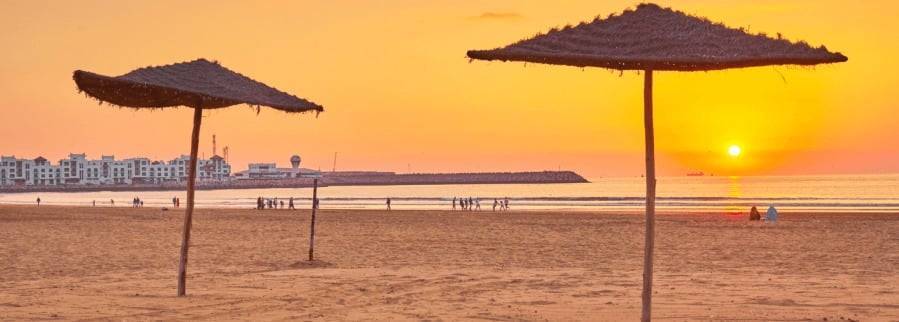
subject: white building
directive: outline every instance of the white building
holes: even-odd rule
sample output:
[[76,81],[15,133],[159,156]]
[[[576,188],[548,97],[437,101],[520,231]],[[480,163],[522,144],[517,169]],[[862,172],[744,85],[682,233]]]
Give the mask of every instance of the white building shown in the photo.
[[239,180],[242,179],[286,179],[294,177],[301,177],[304,175],[313,174],[317,174],[318,172],[312,169],[298,168],[299,163],[297,161],[297,168],[278,168],[275,163],[252,163],[248,165],[248,170],[241,171],[234,174],[234,178]]
[[[14,156],[0,156],[0,185],[6,186],[13,185],[86,185],[117,184],[182,182],[187,179],[187,165],[189,165],[189,156],[185,155],[167,162],[159,161],[151,161],[147,158],[134,158],[122,160],[115,160],[114,156],[102,156],[100,160],[87,160],[85,154],[70,154],[69,158],[60,160],[58,165],[52,165],[44,157],[39,157],[33,160],[27,159],[19,159]],[[224,181],[230,178],[231,167],[220,156],[213,156],[210,160],[197,160],[197,180],[209,180]]]

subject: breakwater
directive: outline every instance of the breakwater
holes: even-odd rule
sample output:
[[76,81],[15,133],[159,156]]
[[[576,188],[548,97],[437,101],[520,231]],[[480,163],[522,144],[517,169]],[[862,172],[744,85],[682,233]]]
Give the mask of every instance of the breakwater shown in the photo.
[[[507,172],[479,173],[430,173],[398,174],[391,172],[346,171],[344,172],[323,172],[318,186],[362,186],[385,185],[432,185],[455,184],[534,184],[557,183],[584,183],[589,181],[572,171]],[[153,191],[186,190],[186,183],[148,184],[71,185],[26,185],[0,186],[0,193],[49,192],[127,191]],[[305,177],[286,179],[248,179],[225,181],[197,181],[196,190],[248,189],[267,188],[287,188],[312,187],[314,179]]]
[[322,181],[328,185],[428,185],[451,184],[529,184],[552,183],[584,183],[589,181],[572,171],[541,171],[539,172],[506,172],[484,173],[432,173],[398,174],[390,172],[347,172],[323,173]]

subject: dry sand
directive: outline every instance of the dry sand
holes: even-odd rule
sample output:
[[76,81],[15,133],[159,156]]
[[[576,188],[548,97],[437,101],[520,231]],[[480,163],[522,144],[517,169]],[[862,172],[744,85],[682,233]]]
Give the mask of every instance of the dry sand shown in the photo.
[[[308,262],[310,211],[199,210],[195,215],[187,283],[188,297],[176,298],[177,267],[184,210],[0,205],[0,320],[192,320],[461,321],[636,321],[640,317],[644,222],[642,213],[526,212],[493,212],[322,210],[317,215],[315,261]],[[653,313],[654,320],[669,321],[899,321],[899,214],[812,214],[782,213],[780,223],[747,222],[745,216],[681,213],[658,215]]]

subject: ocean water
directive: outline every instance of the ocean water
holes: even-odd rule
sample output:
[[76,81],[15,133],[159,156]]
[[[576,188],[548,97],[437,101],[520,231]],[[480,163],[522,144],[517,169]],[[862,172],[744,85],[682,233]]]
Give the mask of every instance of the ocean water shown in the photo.
[[[899,212],[899,174],[879,174],[875,175],[789,176],[717,177],[658,177],[656,206],[660,210],[693,210],[731,212],[746,211],[755,204],[763,212],[770,204],[782,211],[878,211]],[[509,184],[382,186],[347,186],[319,187],[318,192],[322,208],[353,208],[368,209],[385,208],[386,197],[391,197],[393,209],[451,209],[453,197],[479,199],[482,210],[491,210],[494,199],[508,198],[512,210],[642,210],[645,204],[645,179],[637,177],[593,178],[590,183],[566,184]],[[129,207],[134,197],[143,199],[146,207],[172,207],[172,197],[180,197],[183,208],[187,194],[183,191],[106,192],[43,193],[0,193],[0,204],[34,204],[39,196],[43,204],[56,205],[109,206]],[[196,207],[254,208],[257,197],[286,199],[293,195],[297,207],[301,209],[311,207],[312,188],[261,189],[196,191]]]

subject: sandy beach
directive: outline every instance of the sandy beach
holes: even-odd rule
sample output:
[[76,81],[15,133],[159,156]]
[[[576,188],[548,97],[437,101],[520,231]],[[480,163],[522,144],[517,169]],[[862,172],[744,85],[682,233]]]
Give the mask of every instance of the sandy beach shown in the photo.
[[[194,217],[186,297],[176,298],[177,268],[184,208],[168,211],[155,208],[18,206],[0,205],[0,321],[36,320],[351,321],[639,321],[644,228],[643,213],[567,212],[563,211],[489,212],[342,210],[322,209],[316,217],[315,261],[308,262],[310,211],[199,209]],[[704,213],[661,213],[657,219],[653,319],[668,321],[899,321],[899,214],[839,213],[814,214],[782,212],[780,223],[747,222],[747,216]]]

